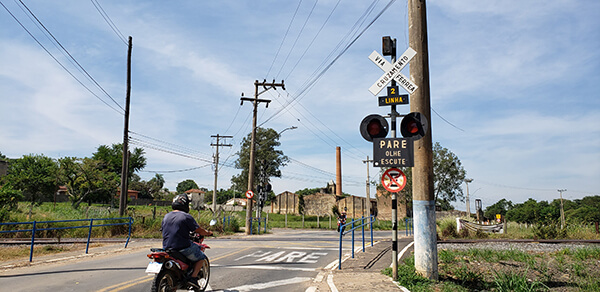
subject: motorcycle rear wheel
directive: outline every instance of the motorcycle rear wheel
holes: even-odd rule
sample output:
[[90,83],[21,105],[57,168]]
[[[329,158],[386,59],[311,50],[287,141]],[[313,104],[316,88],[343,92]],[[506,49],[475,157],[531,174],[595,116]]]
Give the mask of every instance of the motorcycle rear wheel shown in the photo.
[[176,281],[176,277],[173,271],[167,269],[163,269],[156,275],[152,283],[151,292],[175,292],[177,289]]
[[208,258],[206,258],[202,267],[198,275],[198,281],[200,288],[195,290],[196,292],[200,292],[205,291],[206,287],[207,288],[210,276],[210,263]]

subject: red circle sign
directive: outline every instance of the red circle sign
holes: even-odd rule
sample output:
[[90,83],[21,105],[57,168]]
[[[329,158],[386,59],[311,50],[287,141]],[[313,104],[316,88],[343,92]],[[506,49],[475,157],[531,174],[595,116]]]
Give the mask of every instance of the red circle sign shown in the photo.
[[252,199],[254,195],[254,193],[250,190],[248,190],[245,194],[245,195],[248,199]]
[[382,176],[382,184],[385,189],[391,192],[400,192],[405,186],[407,181],[406,176],[400,169],[394,168],[389,168]]

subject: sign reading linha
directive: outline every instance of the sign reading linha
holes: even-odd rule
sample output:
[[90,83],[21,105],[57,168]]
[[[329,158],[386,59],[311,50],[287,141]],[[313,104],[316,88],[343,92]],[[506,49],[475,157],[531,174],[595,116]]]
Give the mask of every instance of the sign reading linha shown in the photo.
[[413,141],[409,139],[399,138],[377,138],[373,140],[373,161],[374,167],[414,167],[414,152]]
[[398,86],[388,86],[387,91],[387,96],[380,96],[379,99],[379,106],[397,105],[402,104],[409,104],[409,96],[408,94],[404,94],[400,95],[398,92]]

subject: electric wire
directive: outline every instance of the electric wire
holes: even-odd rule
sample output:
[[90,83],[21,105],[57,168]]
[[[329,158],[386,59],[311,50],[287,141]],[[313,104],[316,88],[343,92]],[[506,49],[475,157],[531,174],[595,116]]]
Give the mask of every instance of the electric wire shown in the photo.
[[274,58],[264,79],[266,79],[268,76],[275,62],[286,39],[291,27],[294,20],[296,16],[300,6],[302,2],[302,0],[300,0],[292,18],[290,21],[290,22],[282,40],[276,53]]
[[121,115],[124,115],[124,111],[121,107],[122,111],[120,111],[111,105],[95,93],[80,80],[55,57],[20,21],[16,17],[4,4],[1,0],[0,3],[3,7],[11,16],[28,34],[50,57],[74,79],[83,87],[100,101],[113,110]]
[[341,1],[342,0],[338,0],[334,7],[329,14],[317,32],[313,38],[300,57],[294,65],[288,74],[285,78],[282,79],[287,80],[289,77],[294,71],[297,66],[304,57],[309,49],[313,46],[312,45],[315,41],[325,26],[326,25]]
[[303,86],[299,89],[297,94],[294,94],[292,100],[285,105],[277,111],[264,121],[260,124],[262,125],[268,122],[277,116],[285,109],[290,106],[296,101],[301,99],[317,82],[337,61],[364,33],[367,29],[371,27],[372,25],[396,0],[391,0],[375,17],[350,43],[346,45],[342,51],[338,53],[336,57],[331,61],[314,77],[307,82],[305,86]]
[[116,101],[85,69],[71,54],[54,36],[37,17],[23,2],[22,0],[18,0],[22,5],[35,20],[44,30],[47,34],[51,36],[55,43],[58,44],[64,53],[66,53],[70,59],[74,61],[84,74],[87,76],[89,80],[93,82],[96,86],[98,88],[122,110],[125,111],[123,107],[118,103]]
[[313,13],[315,8],[318,3],[318,0],[316,0],[309,13],[299,32],[290,49],[285,59],[278,72],[277,73],[275,78],[277,79],[282,70],[285,66],[298,41],[304,30],[310,18]]
[[98,11],[105,21],[121,41],[126,45],[128,45],[128,41],[118,28],[114,23],[110,17],[102,7],[98,1],[99,0],[90,0],[96,9]]

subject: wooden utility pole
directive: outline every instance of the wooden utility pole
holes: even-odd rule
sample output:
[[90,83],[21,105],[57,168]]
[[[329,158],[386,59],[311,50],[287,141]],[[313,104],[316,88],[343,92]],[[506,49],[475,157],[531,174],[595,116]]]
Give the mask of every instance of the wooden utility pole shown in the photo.
[[[250,150],[248,180],[248,190],[255,191],[253,182],[254,178],[254,173],[255,163],[254,159],[257,116],[257,108],[259,103],[263,102],[267,103],[266,108],[271,100],[262,99],[258,99],[259,95],[271,89],[276,89],[276,87],[280,87],[285,90],[284,81],[280,83],[275,83],[275,80],[271,83],[267,83],[266,80],[260,83],[257,79],[254,83],[255,87],[255,93],[254,98],[249,98],[241,97],[241,105],[245,101],[249,101],[253,103],[253,115]],[[250,235],[252,208],[252,199],[248,199],[246,206],[247,210],[246,215],[246,222],[245,226],[247,235]],[[263,91],[259,92],[259,86],[261,86],[265,89]]]
[[220,144],[219,141],[220,138],[233,138],[233,136],[220,136],[218,133],[217,135],[213,135],[210,137],[215,138],[216,138],[216,143],[211,143],[211,146],[215,146],[216,148],[216,153],[214,157],[214,164],[215,162],[214,171],[215,171],[214,178],[214,184],[212,204],[213,216],[214,218],[216,215],[216,201],[217,181],[219,165],[219,146],[232,147],[232,145],[230,144]]
[[432,127],[430,100],[429,68],[428,59],[428,42],[425,0],[408,0],[409,46],[416,51],[416,55],[410,62],[410,72],[411,80],[419,87],[411,96],[410,108],[412,112],[421,112],[429,122],[429,129],[424,137],[414,142],[413,192],[415,268],[418,273],[430,279],[438,279],[437,248],[437,238],[435,216],[435,206],[433,172]]
[[125,211],[127,203],[128,187],[128,165],[129,159],[128,142],[130,103],[131,81],[131,65],[132,43],[132,38],[133,37],[129,36],[128,48],[127,67],[127,74],[126,97],[126,102],[124,122],[124,128],[122,158],[121,188],[119,207],[119,215],[124,216]]

